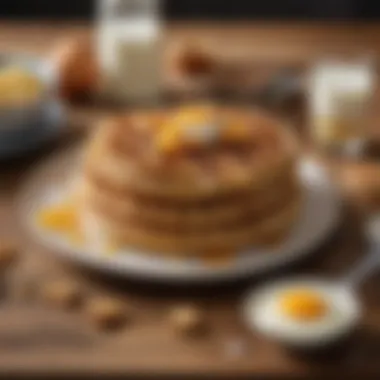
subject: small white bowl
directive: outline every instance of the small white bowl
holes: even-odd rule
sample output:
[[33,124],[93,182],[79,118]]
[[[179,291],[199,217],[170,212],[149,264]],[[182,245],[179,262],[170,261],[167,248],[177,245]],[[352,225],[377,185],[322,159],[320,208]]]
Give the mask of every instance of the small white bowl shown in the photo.
[[[358,325],[361,314],[361,306],[355,294],[347,287],[332,282],[309,278],[302,278],[298,279],[282,281],[273,283],[249,294],[245,300],[243,311],[244,319],[250,328],[261,333],[270,339],[290,348],[301,349],[318,349],[329,348],[350,335]],[[327,316],[316,322],[304,323],[288,320],[276,309],[278,304],[278,296],[284,291],[297,288],[310,289],[321,294],[332,308]]]

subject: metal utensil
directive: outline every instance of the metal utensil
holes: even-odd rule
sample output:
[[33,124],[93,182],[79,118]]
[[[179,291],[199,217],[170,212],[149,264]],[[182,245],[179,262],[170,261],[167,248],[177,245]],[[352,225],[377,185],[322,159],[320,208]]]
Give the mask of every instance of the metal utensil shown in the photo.
[[340,281],[342,285],[352,289],[352,291],[356,290],[360,285],[379,269],[380,265],[380,216],[372,216],[366,223],[365,232],[370,246],[369,252],[359,264],[358,264],[350,271],[345,275],[343,277]]

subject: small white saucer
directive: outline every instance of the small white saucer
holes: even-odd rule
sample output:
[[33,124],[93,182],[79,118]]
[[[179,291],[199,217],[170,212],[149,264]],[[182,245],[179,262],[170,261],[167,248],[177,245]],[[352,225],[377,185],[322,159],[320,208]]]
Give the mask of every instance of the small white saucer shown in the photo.
[[28,227],[36,237],[51,249],[52,253],[81,265],[100,271],[121,276],[150,281],[186,283],[218,282],[256,276],[264,272],[293,264],[297,261],[310,255],[334,230],[339,222],[340,210],[340,204],[339,197],[321,166],[311,161],[306,160],[300,164],[299,173],[304,189],[304,205],[298,222],[288,239],[280,246],[273,249],[252,249],[237,255],[235,260],[227,266],[219,267],[213,267],[200,262],[163,258],[157,255],[130,249],[111,256],[101,252],[97,252],[87,247],[79,249],[66,240],[43,229],[36,224],[35,216],[37,212],[51,201],[52,197],[62,196],[62,192],[67,191],[67,178],[72,178],[73,168],[78,167],[80,156],[80,149],[65,152],[51,159],[36,171],[24,188],[21,199],[21,214]]

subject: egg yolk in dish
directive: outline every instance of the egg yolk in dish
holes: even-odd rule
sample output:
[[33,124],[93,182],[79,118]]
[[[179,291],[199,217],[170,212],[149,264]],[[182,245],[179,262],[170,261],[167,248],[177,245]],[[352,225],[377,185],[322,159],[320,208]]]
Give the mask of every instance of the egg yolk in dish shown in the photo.
[[280,300],[280,307],[282,314],[295,321],[306,322],[315,321],[321,319],[328,311],[328,305],[322,296],[313,290],[303,289],[293,289],[282,294]]

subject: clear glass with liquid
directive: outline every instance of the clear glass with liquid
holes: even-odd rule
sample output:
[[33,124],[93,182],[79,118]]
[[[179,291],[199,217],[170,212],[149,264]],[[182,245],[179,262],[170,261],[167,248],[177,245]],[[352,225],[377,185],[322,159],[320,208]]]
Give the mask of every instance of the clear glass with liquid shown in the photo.
[[365,144],[368,134],[368,123],[370,115],[370,105],[375,87],[375,75],[372,63],[368,60],[356,61],[328,61],[318,63],[312,68],[309,79],[309,112],[310,134],[314,143],[320,147],[345,153],[360,153]]
[[97,48],[98,58],[100,63],[102,76],[101,92],[104,96],[123,103],[132,103],[156,100],[161,92],[161,65],[162,61],[160,4],[160,0],[98,0]]

